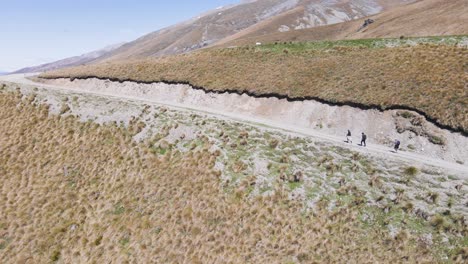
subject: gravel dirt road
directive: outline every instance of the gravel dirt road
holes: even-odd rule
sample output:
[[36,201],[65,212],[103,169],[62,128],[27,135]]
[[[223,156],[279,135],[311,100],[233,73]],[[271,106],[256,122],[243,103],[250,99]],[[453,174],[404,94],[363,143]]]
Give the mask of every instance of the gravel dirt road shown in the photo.
[[20,85],[34,85],[42,88],[65,91],[70,93],[89,94],[93,94],[101,96],[106,96],[159,104],[163,105],[183,111],[188,111],[201,112],[223,119],[230,119],[265,128],[279,130],[285,133],[293,133],[308,136],[325,141],[363,153],[367,153],[385,158],[406,161],[413,161],[416,165],[423,164],[437,167],[446,171],[452,171],[462,175],[466,179],[468,179],[468,166],[414,153],[401,151],[395,154],[392,148],[383,145],[368,143],[366,147],[359,146],[356,137],[352,144],[344,142],[345,136],[341,137],[330,135],[314,129],[308,129],[292,125],[246,115],[199,106],[190,105],[188,106],[183,104],[167,101],[161,101],[156,98],[131,96],[85,90],[36,82],[29,79],[30,75],[19,74],[13,75],[0,76],[0,82],[8,82]]

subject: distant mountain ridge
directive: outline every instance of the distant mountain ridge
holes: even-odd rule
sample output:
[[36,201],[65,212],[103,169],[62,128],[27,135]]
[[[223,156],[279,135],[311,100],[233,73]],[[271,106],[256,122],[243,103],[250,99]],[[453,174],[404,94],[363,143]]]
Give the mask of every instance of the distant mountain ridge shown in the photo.
[[72,57],[57,61],[36,66],[24,68],[16,71],[13,73],[24,73],[43,72],[63,68],[82,65],[90,63],[102,56],[122,46],[125,43],[120,43],[118,44],[111,45],[102,49],[91,52],[78,56]]
[[109,50],[105,49],[98,53],[91,56],[87,54],[17,71],[18,72],[31,72],[46,71],[85,64],[163,56],[184,53],[203,48],[219,45],[248,37],[258,37],[271,34],[296,32],[301,29],[312,29],[319,26],[326,26],[343,22],[352,21],[411,3],[419,0],[395,0],[391,1],[383,0],[244,0],[238,4],[217,8],[183,22],[148,34],[136,40]]
[[[240,34],[256,27],[260,26],[264,31],[257,31],[258,34],[266,34],[275,32],[295,30],[343,22],[368,16],[399,5],[413,2],[415,0],[396,0],[392,1],[376,0],[257,0],[255,1],[244,1],[237,5],[216,9],[194,19],[151,33],[125,45],[105,55],[97,61],[99,62],[153,57],[183,53],[216,44],[221,40]],[[265,23],[271,26],[266,28]]]

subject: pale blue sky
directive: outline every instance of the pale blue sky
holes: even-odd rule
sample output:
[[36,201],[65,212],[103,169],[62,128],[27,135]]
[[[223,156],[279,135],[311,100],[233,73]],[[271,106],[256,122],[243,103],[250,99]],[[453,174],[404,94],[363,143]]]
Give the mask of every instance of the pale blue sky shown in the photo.
[[217,7],[240,2],[237,0],[204,0],[200,1],[190,0],[158,0],[154,1],[144,0],[0,0],[0,5],[2,26],[0,28],[0,71],[12,71],[23,67],[36,65],[92,51],[109,45],[133,40],[143,35],[184,20],[194,17],[199,14]]

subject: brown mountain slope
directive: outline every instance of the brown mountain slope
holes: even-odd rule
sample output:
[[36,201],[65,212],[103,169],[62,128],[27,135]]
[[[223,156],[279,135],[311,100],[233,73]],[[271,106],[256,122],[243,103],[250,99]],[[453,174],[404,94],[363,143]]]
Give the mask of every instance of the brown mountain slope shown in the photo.
[[146,35],[115,50],[103,52],[89,60],[86,55],[62,60],[46,64],[19,70],[18,72],[34,72],[51,70],[86,64],[108,61],[145,58],[184,53],[211,45],[219,45],[220,39],[225,43],[237,39],[273,33],[281,31],[294,30],[338,23],[360,18],[381,12],[400,5],[416,1],[414,0],[394,0],[390,1],[382,0],[247,0],[235,5],[214,9],[192,19]]
[[[207,46],[215,44],[220,40],[247,29],[252,31],[256,34],[261,33],[267,33],[304,28],[310,28],[315,26],[332,24],[359,18],[378,13],[388,8],[414,1],[415,0],[398,0],[392,1],[372,0],[262,0],[250,1],[230,7],[214,10],[207,14],[183,23],[152,33],[125,45],[101,58],[100,61],[109,61],[142,58],[183,53]],[[260,29],[253,31],[251,27]]]
[[262,34],[266,31],[272,31],[267,28],[273,28],[277,26],[266,25],[262,28],[257,28],[253,30],[248,29],[243,33],[238,33],[236,37],[228,38],[219,42],[220,45],[227,46],[251,44],[257,42],[294,41],[327,40],[352,39],[410,36],[464,35],[468,33],[468,1],[464,0],[422,0],[414,3],[393,8],[376,15],[370,16],[375,22],[362,30],[358,31],[363,24],[363,19],[331,25],[324,26],[301,30],[297,30],[285,32],[277,32],[269,34]]

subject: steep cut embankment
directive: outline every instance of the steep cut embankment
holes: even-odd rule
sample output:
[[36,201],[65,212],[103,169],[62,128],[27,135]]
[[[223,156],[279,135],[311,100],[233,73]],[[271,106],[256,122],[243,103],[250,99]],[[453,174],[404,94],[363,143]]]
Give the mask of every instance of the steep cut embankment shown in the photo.
[[[386,109],[390,108],[409,109],[419,112],[439,126],[467,134],[468,130],[467,104],[468,100],[468,93],[465,86],[468,81],[465,63],[468,59],[467,47],[450,44],[427,44],[410,46],[406,45],[420,40],[366,40],[333,42],[303,43],[202,51],[190,54],[151,60],[146,60],[95,65],[48,73],[41,77],[46,78],[88,78],[93,77],[123,81],[128,80],[147,83],[162,81],[172,83],[188,83],[195,87],[201,87],[205,90],[219,92],[227,91],[247,94],[259,97],[271,96],[293,100],[313,99],[340,105],[349,105],[364,108]],[[456,43],[467,40],[462,38],[433,39],[429,41],[449,43]],[[384,48],[393,45],[401,47]]]
[[[369,143],[379,145],[390,146],[397,137],[402,143],[402,149],[410,153],[416,153],[423,156],[448,161],[454,163],[458,162],[462,163],[468,161],[468,138],[458,134],[438,128],[429,122],[423,117],[414,112],[398,110],[379,111],[370,109],[364,110],[355,107],[343,106],[345,107],[321,103],[314,100],[290,101],[273,97],[264,97],[260,98],[234,93],[213,93],[194,88],[188,85],[179,85],[159,83],[149,84],[141,84],[133,82],[111,82],[107,80],[90,79],[82,80],[57,79],[44,81],[47,84],[68,89],[93,93],[140,99],[172,105],[179,105],[186,108],[203,110],[246,118],[253,118],[255,122],[261,122],[267,125],[276,126],[283,128],[302,131],[312,131],[335,138],[341,144],[345,132],[349,129],[355,133],[355,140],[359,138],[361,132],[365,132],[369,138]],[[406,157],[407,161],[412,157]],[[404,157],[403,153],[399,155]]]

